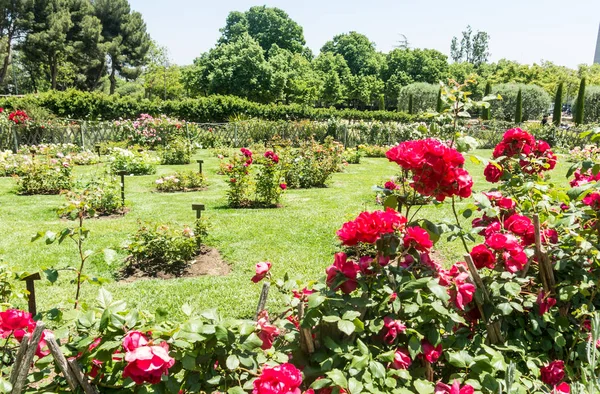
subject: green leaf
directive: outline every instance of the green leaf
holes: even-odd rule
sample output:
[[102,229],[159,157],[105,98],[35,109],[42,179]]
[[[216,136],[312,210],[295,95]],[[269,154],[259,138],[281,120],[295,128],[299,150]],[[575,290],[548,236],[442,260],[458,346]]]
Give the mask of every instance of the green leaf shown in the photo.
[[361,393],[363,389],[363,385],[356,379],[352,377],[352,378],[349,379],[349,385],[348,387],[350,394],[357,394]]
[[12,386],[9,381],[4,379],[1,376],[0,379],[0,393],[4,393],[9,394],[12,392]]
[[215,334],[218,341],[225,343],[227,343],[228,339],[228,330],[224,327],[220,325],[217,325],[215,328]]
[[497,305],[497,309],[501,311],[504,316],[509,315],[512,313],[513,309],[510,303],[501,303]]
[[43,271],[43,272],[46,278],[50,283],[54,284],[57,280],[59,276],[59,272],[55,269],[47,269]]
[[422,379],[418,379],[413,382],[413,384],[417,393],[422,394],[430,394],[434,393],[434,388],[433,383],[430,382]]
[[240,363],[239,359],[238,358],[236,355],[230,355],[226,360],[226,365],[229,370],[235,370],[239,367]]
[[330,379],[324,378],[323,379],[319,379],[313,382],[311,386],[310,387],[315,390],[319,390],[323,388],[328,387],[330,386],[332,382]]
[[345,320],[339,320],[337,324],[339,330],[341,331],[347,335],[351,335],[355,330],[355,325],[353,322]]
[[316,308],[322,304],[325,300],[326,298],[318,293],[317,293],[310,295],[308,298],[308,307],[309,309]]
[[447,302],[450,298],[445,287],[440,285],[438,279],[436,278],[428,282],[427,286],[435,296],[442,300],[442,301]]
[[253,351],[261,347],[262,345],[262,341],[255,333],[251,333],[242,344],[242,348],[249,351]]
[[388,208],[397,209],[398,207],[398,201],[397,196],[393,195],[389,195],[391,196],[386,197],[383,204],[384,208]]
[[104,261],[105,261],[107,265],[112,265],[117,259],[117,253],[114,249],[105,248],[103,251]]
[[327,372],[326,376],[336,385],[340,387],[345,389],[348,388],[348,384],[347,380],[342,371],[338,370],[339,369],[334,369],[334,370]]
[[340,321],[340,317],[336,315],[326,315],[328,316],[323,316],[322,320],[328,323],[335,323],[339,321]]
[[517,283],[513,282],[509,282],[504,285],[504,288],[509,295],[515,296],[519,295],[521,290],[521,286]]
[[246,393],[243,388],[239,386],[234,386],[236,387],[229,388],[227,391],[228,394],[246,394]]
[[112,294],[103,288],[102,287],[99,291],[98,298],[97,296],[97,301],[99,305],[102,309],[107,309],[111,304],[113,300]]
[[345,312],[342,317],[343,320],[347,320],[351,321],[359,317],[361,314],[360,312],[352,310]]
[[447,355],[449,363],[459,368],[469,368],[473,362],[473,359],[469,353],[463,350],[456,352],[447,352]]
[[421,341],[415,336],[411,336],[410,340],[409,341],[408,348],[411,358],[414,359],[421,351]]
[[367,346],[362,340],[358,339],[357,340],[357,347],[360,353],[364,355],[368,355],[370,353],[368,348]]
[[376,361],[373,361],[369,363],[369,369],[374,377],[380,379],[384,379],[386,376],[386,371],[384,365]]

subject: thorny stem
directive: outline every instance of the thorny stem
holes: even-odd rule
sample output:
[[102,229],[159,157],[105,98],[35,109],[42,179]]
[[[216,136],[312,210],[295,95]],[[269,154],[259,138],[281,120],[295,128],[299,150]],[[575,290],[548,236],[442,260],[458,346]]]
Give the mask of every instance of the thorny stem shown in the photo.
[[462,227],[459,220],[455,205],[455,198],[453,195],[452,200],[452,205],[451,203],[453,213],[456,221],[456,223],[460,231],[459,232],[459,236],[465,249],[466,253],[470,253],[470,251],[466,242],[464,238],[463,231]]
[[81,285],[81,278],[86,258],[84,255],[83,248],[82,230],[83,228],[83,217],[84,213],[80,211],[79,216],[79,226],[78,230],[79,234],[77,241],[78,249],[81,262],[80,267],[77,273],[77,287],[76,291],[74,309],[77,309],[79,304],[79,300]]

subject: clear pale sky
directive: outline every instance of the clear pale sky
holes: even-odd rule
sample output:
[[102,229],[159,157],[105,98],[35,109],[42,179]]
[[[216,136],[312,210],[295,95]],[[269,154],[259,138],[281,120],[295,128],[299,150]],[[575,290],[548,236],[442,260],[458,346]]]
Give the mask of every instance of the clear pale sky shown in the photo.
[[407,36],[410,46],[414,48],[432,48],[449,55],[451,38],[458,35],[469,24],[476,30],[487,31],[491,37],[490,43],[491,61],[504,58],[530,64],[544,59],[570,67],[583,63],[592,64],[600,20],[600,0],[464,0],[460,1],[434,0],[295,0],[252,1],[248,0],[129,0],[133,9],[142,13],[151,36],[161,45],[168,47],[171,60],[180,65],[189,64],[201,53],[214,47],[229,11],[244,11],[255,5],[264,5],[281,8],[303,27],[307,44],[316,55],[323,44],[337,34],[355,30],[365,35],[376,44],[377,49],[387,53],[396,45],[401,33]]

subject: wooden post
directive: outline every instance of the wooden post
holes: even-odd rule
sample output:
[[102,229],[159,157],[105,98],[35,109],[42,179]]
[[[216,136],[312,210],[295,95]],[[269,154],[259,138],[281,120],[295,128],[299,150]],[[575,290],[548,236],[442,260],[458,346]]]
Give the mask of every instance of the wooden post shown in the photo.
[[202,210],[203,212],[205,209],[205,205],[203,204],[192,204],[192,208],[195,212],[196,210],[196,219],[201,219]]
[[61,352],[60,347],[55,338],[53,333],[47,333],[45,337],[46,342],[51,353],[58,367],[67,381],[69,386],[73,392],[76,392],[79,386],[77,379],[69,367],[68,363],[65,357]]
[[535,244],[535,252],[539,267],[540,276],[545,292],[548,293],[552,292],[555,285],[555,280],[553,270],[546,253],[542,245],[541,234],[541,229],[539,215],[535,214],[533,217]]
[[[315,349],[315,345],[313,340],[312,333],[311,329],[309,328],[300,327],[300,345],[302,350],[306,353],[310,354],[314,353]],[[302,301],[298,304],[298,319],[301,325],[302,320],[304,317],[305,305],[304,301],[300,300]]]
[[9,379],[11,386],[16,381],[18,373],[22,364],[24,357],[28,347],[29,340],[31,336],[30,334],[25,334],[22,340],[18,351],[16,355],[12,370]]
[[197,162],[199,165],[199,174],[202,174],[203,172],[203,162],[205,161],[201,160],[197,160]]
[[101,146],[100,144],[96,144],[95,147],[98,157],[101,158]]
[[19,142],[17,129],[16,125],[11,125],[10,128],[12,133],[13,141],[13,150],[15,154],[18,152],[19,146]]
[[[475,299],[478,308],[487,328],[489,341],[493,344],[503,343],[504,339],[501,333],[499,320],[491,324],[485,316],[483,306]],[[471,279],[476,288],[480,288],[483,294],[485,304],[486,303],[491,303],[491,298],[479,274],[470,254],[465,254],[464,257],[469,269],[471,275]]]
[[73,358],[67,361],[73,373],[77,379],[79,383],[83,389],[84,393],[89,394],[100,394],[95,386],[91,385],[87,377],[83,372],[76,359]]
[[42,336],[44,329],[44,322],[37,322],[33,333],[29,341],[23,340],[20,345],[27,348],[22,359],[21,363],[18,368],[13,368],[13,374],[16,369],[16,375],[11,374],[11,382],[13,386],[12,394],[21,394],[26,384],[29,371],[33,361],[38,344]]
[[264,282],[262,290],[260,296],[254,320],[258,320],[258,316],[265,308],[267,300],[270,287],[270,283],[268,282]]
[[125,182],[124,180],[127,173],[126,171],[120,171],[119,170],[118,175],[120,175],[120,183],[121,195],[122,205],[125,206]]
[[35,290],[35,281],[41,279],[40,273],[36,273],[26,277],[21,280],[26,282],[26,287],[29,294],[28,297],[28,310],[34,317],[37,313],[36,301]]

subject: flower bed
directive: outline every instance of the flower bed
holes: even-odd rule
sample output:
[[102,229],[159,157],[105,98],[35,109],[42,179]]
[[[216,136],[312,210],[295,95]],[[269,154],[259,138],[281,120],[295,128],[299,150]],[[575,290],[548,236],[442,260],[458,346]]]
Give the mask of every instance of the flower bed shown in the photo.
[[156,180],[155,184],[157,191],[164,192],[186,192],[197,191],[205,189],[208,185],[204,176],[204,175],[194,171],[182,171],[168,176],[164,176]]

